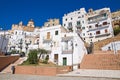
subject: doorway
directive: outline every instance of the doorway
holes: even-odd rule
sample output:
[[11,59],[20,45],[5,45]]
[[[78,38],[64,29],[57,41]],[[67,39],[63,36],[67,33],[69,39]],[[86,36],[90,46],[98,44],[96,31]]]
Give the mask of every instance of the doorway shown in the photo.
[[63,64],[64,66],[67,65],[67,58],[65,56],[63,59]]

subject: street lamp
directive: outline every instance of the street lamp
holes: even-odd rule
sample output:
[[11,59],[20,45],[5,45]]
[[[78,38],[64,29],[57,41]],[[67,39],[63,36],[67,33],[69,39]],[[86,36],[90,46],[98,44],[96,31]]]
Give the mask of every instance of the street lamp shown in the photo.
[[26,50],[26,55],[27,53],[29,43],[26,43],[26,48],[25,46]]
[[37,40],[38,50],[39,48],[39,40]]
[[19,44],[20,44],[19,47],[20,48],[20,52],[22,52],[22,46],[23,42],[21,38]]

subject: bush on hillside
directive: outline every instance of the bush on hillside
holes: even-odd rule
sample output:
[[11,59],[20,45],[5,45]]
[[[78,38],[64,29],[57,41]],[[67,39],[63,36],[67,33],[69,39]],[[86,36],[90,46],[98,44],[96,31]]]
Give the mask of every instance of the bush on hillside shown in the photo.
[[115,36],[119,34],[120,32],[120,27],[115,27],[114,30],[114,34]]
[[38,64],[38,59],[37,54],[37,50],[31,50],[28,55],[28,62],[31,64]]

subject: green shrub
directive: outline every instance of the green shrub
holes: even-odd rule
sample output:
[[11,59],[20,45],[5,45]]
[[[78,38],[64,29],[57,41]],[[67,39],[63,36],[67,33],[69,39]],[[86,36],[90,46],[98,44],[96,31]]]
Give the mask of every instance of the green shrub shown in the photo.
[[120,33],[120,27],[115,27],[114,30],[114,35],[116,35]]
[[31,64],[38,64],[38,59],[37,54],[37,50],[31,50],[28,55],[28,62]]
[[18,53],[17,52],[16,50],[13,50],[9,53],[14,54]]

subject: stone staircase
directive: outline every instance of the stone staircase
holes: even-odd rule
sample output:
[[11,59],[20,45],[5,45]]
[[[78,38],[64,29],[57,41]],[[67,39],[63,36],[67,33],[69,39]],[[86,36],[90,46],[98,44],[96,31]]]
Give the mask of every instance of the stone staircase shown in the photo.
[[16,61],[8,66],[3,70],[2,71],[1,73],[12,73],[11,68],[13,66],[15,66],[23,63],[23,61],[24,61],[28,58],[24,57],[22,57],[20,58]]
[[106,53],[97,53],[99,54],[95,53],[97,54],[90,54],[84,55],[84,57],[80,65],[80,69],[94,69],[109,70],[120,70],[120,54],[116,54],[108,53],[110,54]]

